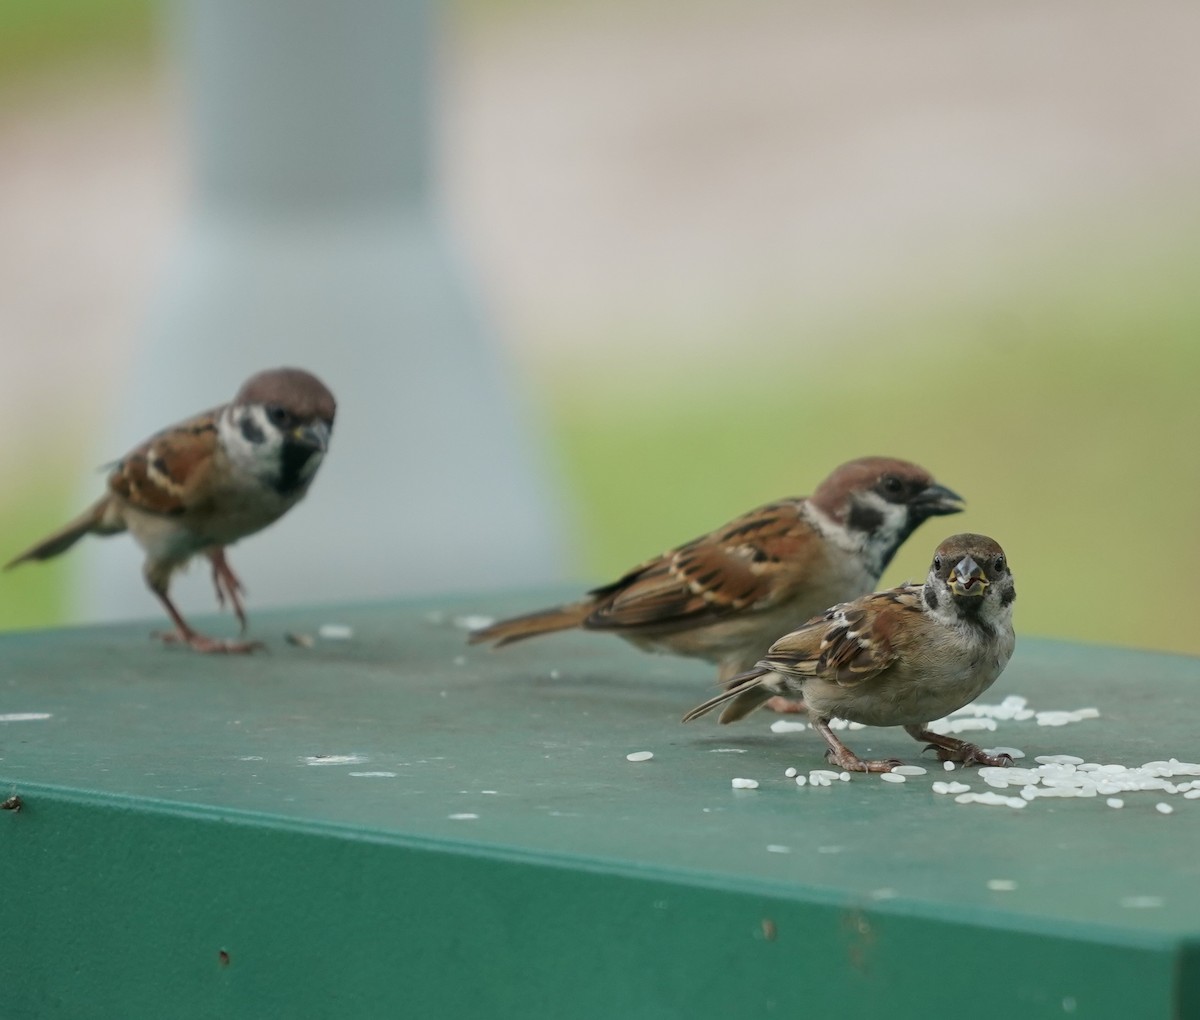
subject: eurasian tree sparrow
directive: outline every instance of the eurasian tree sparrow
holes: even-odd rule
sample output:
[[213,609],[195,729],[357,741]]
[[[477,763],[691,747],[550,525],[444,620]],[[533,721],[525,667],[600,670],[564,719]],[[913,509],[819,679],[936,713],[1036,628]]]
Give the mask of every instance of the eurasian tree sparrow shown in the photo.
[[497,647],[537,635],[574,628],[614,633],[644,650],[698,658],[717,664],[722,683],[752,666],[776,637],[830,605],[871,591],[900,545],[928,517],[961,511],[962,499],[917,465],[893,458],[869,457],[842,464],[808,498],[786,499],[757,508],[712,532],[639,565],[611,584],[595,589],[578,602],[498,622],[470,634],[470,643],[495,642]]
[[304,497],[327,449],[336,409],[334,397],[318,378],[301,369],[283,368],[258,373],[245,382],[232,402],[179,423],[155,434],[116,463],[108,478],[106,494],[81,515],[8,563],[6,569],[31,560],[46,560],[65,551],[86,534],[109,535],[129,531],[145,552],[144,577],[175,625],[177,631],[163,635],[164,640],[181,642],[200,652],[248,652],[259,646],[256,642],[215,640],[198,633],[188,625],[167,595],[171,575],[198,553],[209,558],[218,604],[229,600],[244,634],[246,619],[241,597],[244,589],[224,557],[225,547],[272,524]]
[[927,725],[975,700],[994,683],[1008,662],[1016,645],[1011,615],[1016,590],[1004,551],[993,539],[975,534],[956,534],[938,546],[925,585],[909,584],[840,604],[776,641],[755,668],[730,680],[726,691],[687,713],[685,723],[723,704],[720,723],[732,723],[776,695],[804,696],[813,725],[826,741],[830,762],[847,771],[885,772],[902,763],[897,760],[861,760],[830,731],[829,719],[838,718],[873,726],[903,726],[909,735],[934,747],[940,759],[970,764],[1009,765],[1009,755],[989,755],[972,743],[930,731]]

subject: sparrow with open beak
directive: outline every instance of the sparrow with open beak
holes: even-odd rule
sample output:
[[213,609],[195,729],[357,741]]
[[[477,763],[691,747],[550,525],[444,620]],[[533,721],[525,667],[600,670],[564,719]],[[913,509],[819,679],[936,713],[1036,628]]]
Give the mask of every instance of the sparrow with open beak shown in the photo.
[[1016,642],[1011,618],[1016,587],[1004,552],[993,539],[977,534],[959,534],[946,539],[937,549],[924,585],[908,584],[838,605],[776,641],[756,667],[730,681],[725,691],[689,712],[683,719],[688,722],[723,704],[720,723],[734,722],[776,695],[804,696],[813,725],[828,745],[827,758],[846,771],[886,772],[902,762],[896,759],[862,760],[831,731],[828,720],[838,718],[873,726],[903,726],[911,736],[935,748],[939,758],[969,764],[1008,765],[1009,755],[989,755],[972,743],[930,731],[928,724],[972,702],[992,685],[1010,660]]
[[184,619],[167,594],[171,575],[198,553],[209,558],[218,604],[230,602],[244,634],[246,623],[241,584],[225,559],[225,547],[272,524],[305,496],[328,447],[336,408],[334,397],[318,378],[301,369],[284,368],[258,373],[245,382],[232,402],[179,423],[152,436],[117,462],[107,480],[107,492],[80,516],[7,563],[5,570],[27,561],[48,559],[64,552],[86,534],[109,535],[129,531],[145,552],[143,572],[148,586],[164,606],[177,630],[163,635],[164,640],[181,642],[199,652],[248,652],[259,646],[256,642],[214,640],[195,631]]
[[534,636],[573,628],[617,634],[641,649],[703,659],[717,664],[723,682],[757,663],[773,639],[832,604],[870,592],[902,543],[929,517],[960,512],[964,501],[955,493],[936,482],[927,470],[909,462],[888,457],[866,457],[839,466],[809,497],[786,499],[757,508],[714,531],[636,566],[614,582],[594,590],[577,602],[502,621],[471,634],[470,643],[493,642],[498,647]]

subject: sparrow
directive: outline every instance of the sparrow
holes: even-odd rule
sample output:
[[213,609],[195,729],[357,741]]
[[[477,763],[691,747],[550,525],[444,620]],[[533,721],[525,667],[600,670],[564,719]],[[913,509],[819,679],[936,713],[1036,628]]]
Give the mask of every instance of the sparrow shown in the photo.
[[334,397],[322,382],[306,370],[281,368],[257,373],[244,383],[232,401],[157,432],[112,466],[105,494],[82,514],[6,564],[5,570],[28,561],[49,559],[63,553],[88,533],[106,536],[128,531],[145,552],[143,572],[147,585],[163,605],[176,629],[160,637],[206,653],[247,653],[261,646],[258,642],[222,641],[198,633],[186,622],[167,594],[171,575],[199,553],[209,560],[218,605],[230,602],[244,636],[247,621],[242,600],[244,588],[225,558],[225,547],[272,524],[304,497],[328,447],[336,408]]
[[736,721],[777,694],[803,695],[813,726],[826,741],[828,759],[843,770],[857,772],[889,772],[900,760],[862,760],[840,741],[828,724],[834,717],[873,726],[903,726],[909,735],[933,748],[941,761],[1004,766],[1013,762],[1008,754],[990,755],[974,744],[930,731],[929,724],[975,700],[994,683],[1007,664],[1016,646],[1011,614],[1016,590],[1004,550],[991,538],[976,534],[957,534],[938,545],[925,584],[907,584],[836,605],[775,642],[756,667],[730,680],[725,691],[684,715],[686,723],[723,704],[720,723]]
[[717,664],[720,683],[752,668],[775,638],[830,605],[870,592],[902,543],[929,517],[960,512],[964,502],[956,493],[936,483],[928,471],[904,460],[869,456],[840,465],[810,496],[784,499],[753,510],[715,530],[634,567],[612,583],[591,591],[580,601],[499,622],[470,634],[470,643],[494,642],[497,647],[542,634],[574,628],[614,633],[643,650],[697,658]]

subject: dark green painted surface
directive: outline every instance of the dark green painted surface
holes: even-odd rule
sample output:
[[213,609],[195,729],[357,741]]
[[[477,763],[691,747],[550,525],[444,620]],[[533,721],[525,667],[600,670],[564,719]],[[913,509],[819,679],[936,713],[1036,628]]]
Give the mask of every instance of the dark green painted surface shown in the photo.
[[[813,734],[770,734],[767,714],[733,727],[677,719],[711,689],[705,665],[643,655],[602,636],[564,635],[495,652],[465,647],[453,613],[525,609],[537,598],[258,614],[254,621],[270,652],[248,659],[202,658],[146,641],[147,625],[0,637],[0,713],[50,712],[47,720],[0,723],[0,798],[19,793],[25,809],[0,813],[2,1017],[424,1016],[553,1017],[927,1016],[952,1008],[1019,1017],[1159,1017],[1200,1015],[1200,802],[1172,796],[1173,815],[1155,813],[1156,794],[1127,794],[1119,812],[1098,801],[1038,801],[1023,810],[957,805],[928,791],[940,768],[897,787],[867,776],[826,789],[797,789],[782,770],[823,766]],[[1193,709],[1200,691],[1198,660],[1026,640],[988,701],[1019,692],[1037,709],[1099,707],[1102,718],[1056,729],[1004,721],[987,742],[1133,765],[1160,758],[1200,759]],[[856,750],[920,760],[919,747],[898,730],[849,734]],[[336,621],[353,625],[353,639],[293,648],[281,636]],[[307,764],[316,755],[358,755],[355,764]],[[732,791],[732,776],[758,778],[759,791]],[[989,891],[991,878],[1015,880],[1015,891]],[[632,765],[625,753],[647,749],[655,759]],[[1130,897],[1155,897],[1156,907],[1129,907]]]

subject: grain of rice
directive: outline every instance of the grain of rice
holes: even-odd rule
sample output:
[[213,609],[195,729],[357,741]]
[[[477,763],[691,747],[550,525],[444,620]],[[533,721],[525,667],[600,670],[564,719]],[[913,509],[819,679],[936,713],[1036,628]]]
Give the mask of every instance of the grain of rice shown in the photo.
[[480,630],[490,626],[495,622],[495,618],[491,616],[479,614],[470,614],[454,617],[452,621],[455,627],[468,631]]
[[750,790],[757,789],[759,785],[757,780],[745,778],[735,778],[731,780],[731,785],[733,789],[748,789]]
[[796,778],[798,772],[796,768],[792,767],[788,767],[785,771],[784,775],[788,778]]
[[1124,806],[1124,802],[1121,798],[1111,797],[1106,800],[1106,803],[1110,808],[1119,809]]
[[966,784],[955,782],[948,782],[934,781],[931,787],[933,793],[940,794],[955,794],[967,792],[971,788]]
[[639,751],[626,754],[626,760],[630,762],[641,762],[650,760],[654,757],[654,753],[651,751]]
[[928,772],[925,768],[915,765],[903,765],[894,767],[891,774],[907,776],[915,776],[924,775]]
[[1124,897],[1119,901],[1122,907],[1138,909],[1146,909],[1155,908],[1163,906],[1164,902],[1163,898],[1155,896],[1142,895],[1140,896],[1130,896]]
[[1164,802],[1158,802],[1155,806],[1157,812],[1165,815],[1173,813],[1174,809],[1172,806]]
[[906,782],[906,775],[893,772],[888,772],[880,773],[881,780],[891,783],[902,783]]

